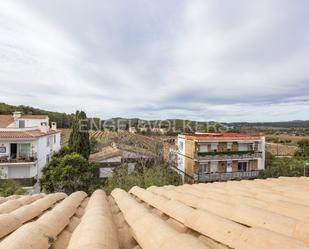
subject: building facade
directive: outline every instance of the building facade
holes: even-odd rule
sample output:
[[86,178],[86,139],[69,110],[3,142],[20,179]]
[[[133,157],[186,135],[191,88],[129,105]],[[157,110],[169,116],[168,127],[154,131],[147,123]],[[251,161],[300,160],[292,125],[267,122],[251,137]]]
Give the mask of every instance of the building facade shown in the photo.
[[179,172],[183,172],[183,175],[191,177],[193,181],[198,182],[225,181],[230,180],[245,179],[256,178],[260,170],[263,170],[265,166],[265,137],[257,135],[233,133],[197,133],[195,134],[188,134],[178,135],[177,146],[177,165]]
[[53,122],[51,126],[49,124],[49,118],[45,115],[23,115],[19,112],[14,112],[13,115],[0,115],[0,178],[17,180],[24,185],[32,185],[41,174],[41,170],[48,162],[52,155],[60,149],[60,130],[57,130],[56,123]]

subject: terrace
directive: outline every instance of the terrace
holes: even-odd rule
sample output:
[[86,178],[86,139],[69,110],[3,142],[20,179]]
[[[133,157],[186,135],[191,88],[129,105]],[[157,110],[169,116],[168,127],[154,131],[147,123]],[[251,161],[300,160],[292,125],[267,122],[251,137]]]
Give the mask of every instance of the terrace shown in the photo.
[[28,155],[29,156],[21,156],[14,158],[13,158],[9,156],[1,156],[0,159],[0,165],[3,164],[14,164],[23,163],[21,164],[28,163],[32,163],[38,160],[36,156],[32,156]]
[[225,181],[233,180],[250,179],[256,179],[259,174],[259,170],[254,170],[256,171],[247,171],[243,172],[243,171],[232,172],[212,173],[208,173],[202,172],[197,175],[197,178],[198,182],[206,182]]
[[223,152],[197,152],[195,155],[195,160],[215,160],[234,159],[238,159],[257,158],[262,158],[262,152],[254,151],[225,151]]

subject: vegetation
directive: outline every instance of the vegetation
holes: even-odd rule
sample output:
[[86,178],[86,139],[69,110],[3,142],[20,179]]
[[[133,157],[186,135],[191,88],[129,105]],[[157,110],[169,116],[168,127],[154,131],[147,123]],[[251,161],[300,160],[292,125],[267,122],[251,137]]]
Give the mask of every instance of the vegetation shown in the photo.
[[72,193],[76,191],[84,191],[88,193],[92,193],[99,185],[99,168],[96,164],[90,163],[81,155],[74,152],[72,154],[67,147],[63,147],[58,153],[54,154],[51,160],[48,165],[44,167],[42,171],[43,175],[39,180],[40,185],[43,191],[47,193],[58,192],[64,192],[68,194]]
[[74,115],[73,114],[69,114],[57,112],[52,112],[39,109],[28,106],[21,105],[17,106],[9,105],[4,103],[0,103],[0,114],[5,114],[10,115],[15,111],[20,111],[25,114],[44,115],[48,115],[50,119],[51,122],[57,122],[58,129],[59,128],[67,128],[71,127]]
[[266,139],[267,142],[277,143],[288,144],[292,142],[292,141],[291,139],[287,139],[275,137],[276,138],[268,137]]
[[[303,176],[304,174],[304,168],[305,162],[302,158],[296,157],[276,157],[271,154],[272,153],[266,152],[265,170],[260,172],[259,177],[260,178],[276,178],[280,176],[288,176],[292,177]],[[308,169],[306,175],[309,175]]]
[[298,148],[297,153],[296,151],[296,156],[299,156],[300,157],[309,159],[309,139],[302,139],[297,142]]
[[0,196],[5,197],[12,195],[20,195],[25,193],[25,191],[18,182],[15,181],[10,179],[1,179],[0,182]]
[[131,174],[128,174],[128,168],[126,164],[116,168],[112,176],[108,177],[103,185],[103,189],[109,194],[113,189],[117,188],[121,188],[127,191],[134,186],[139,186],[145,188],[147,188],[154,185],[158,186],[169,185],[178,185],[182,184],[182,180],[179,174],[165,166],[156,165],[152,167],[142,169],[138,169],[134,170]]
[[90,142],[89,137],[87,117],[84,111],[76,111],[72,126],[72,130],[70,136],[68,144],[70,151],[78,153],[85,157],[87,160],[89,157],[91,148],[90,146]]
[[97,139],[92,136],[91,138],[90,136],[90,152],[91,154],[94,153],[98,152],[98,147],[97,149],[98,143]]

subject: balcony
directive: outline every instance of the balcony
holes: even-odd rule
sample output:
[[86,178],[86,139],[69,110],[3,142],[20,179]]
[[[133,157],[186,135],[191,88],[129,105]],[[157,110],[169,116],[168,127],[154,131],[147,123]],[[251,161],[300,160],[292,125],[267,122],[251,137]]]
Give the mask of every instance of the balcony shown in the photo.
[[225,152],[199,152],[195,155],[195,159],[198,160],[221,160],[242,159],[261,158],[262,158],[262,152],[254,151],[227,151]]
[[7,156],[4,156],[0,157],[0,165],[6,164],[4,165],[11,164],[18,164],[33,163],[37,161],[37,157],[35,156],[21,156],[14,158]]
[[257,169],[256,171],[238,172],[233,172],[213,173],[199,173],[197,176],[198,183],[199,182],[206,182],[225,181],[233,180],[250,179],[254,179],[258,177],[259,172]]

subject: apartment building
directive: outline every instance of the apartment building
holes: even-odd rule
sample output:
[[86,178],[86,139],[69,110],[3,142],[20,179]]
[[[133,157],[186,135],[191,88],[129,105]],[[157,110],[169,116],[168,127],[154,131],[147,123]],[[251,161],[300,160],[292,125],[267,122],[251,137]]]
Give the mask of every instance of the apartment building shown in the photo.
[[60,148],[60,130],[57,130],[56,123],[52,122],[51,127],[49,125],[49,117],[46,115],[22,115],[21,112],[14,112],[13,115],[0,115],[0,178],[13,179],[18,181],[25,185],[32,185],[41,174],[42,168],[47,164],[53,153],[57,152]]
[[183,172],[183,176],[189,176],[196,182],[204,182],[221,181],[256,178],[260,170],[263,170],[265,166],[265,137],[257,135],[234,133],[196,133],[194,134],[186,134],[178,135],[177,146],[177,165],[179,172]]

